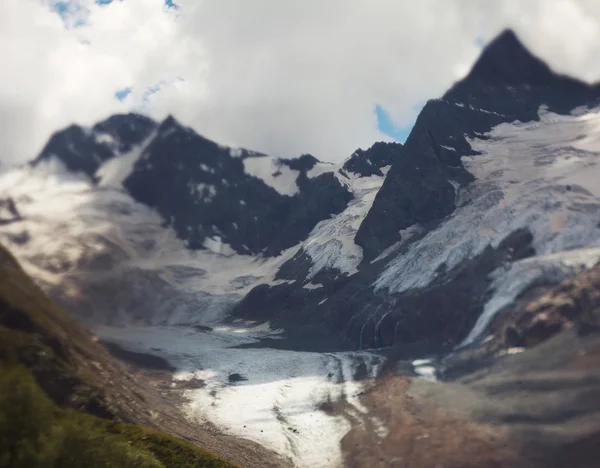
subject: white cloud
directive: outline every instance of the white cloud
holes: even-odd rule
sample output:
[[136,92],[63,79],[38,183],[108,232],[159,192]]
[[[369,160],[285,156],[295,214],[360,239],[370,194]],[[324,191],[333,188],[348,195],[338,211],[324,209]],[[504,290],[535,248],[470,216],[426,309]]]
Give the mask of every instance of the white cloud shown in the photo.
[[[595,0],[423,0],[415,1],[393,0],[179,0],[180,10],[166,9],[162,0],[116,0],[109,6],[98,6],[91,0],[77,0],[86,12],[86,26],[67,30],[45,0],[1,0],[0,5],[0,49],[3,65],[0,75],[0,161],[8,164],[32,159],[53,131],[74,122],[88,125],[113,113],[140,109],[159,119],[170,113],[203,134],[218,141],[287,156],[310,152],[325,160],[341,160],[359,146],[366,147],[382,137],[376,127],[375,104],[382,104],[400,126],[414,120],[415,104],[440,95],[466,70],[477,56],[476,38],[488,40],[506,26],[514,27],[528,45],[558,69],[589,80],[600,79],[600,3]],[[113,98],[116,90],[131,86],[134,91],[122,103]],[[148,96],[147,88],[165,82],[159,92]]]

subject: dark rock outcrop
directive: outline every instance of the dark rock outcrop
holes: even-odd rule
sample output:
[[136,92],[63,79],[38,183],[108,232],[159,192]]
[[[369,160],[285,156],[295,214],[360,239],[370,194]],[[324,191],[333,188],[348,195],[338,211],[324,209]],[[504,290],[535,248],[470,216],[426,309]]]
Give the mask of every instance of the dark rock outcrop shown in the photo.
[[351,198],[351,194],[330,172],[309,179],[306,174],[317,160],[308,154],[297,160],[279,161],[300,173],[297,177],[298,193],[292,196],[281,194],[262,180],[245,172],[244,158],[269,158],[243,149],[239,155],[232,156],[230,149],[219,145],[182,126],[171,116],[159,126],[156,138],[151,142],[135,165],[124,186],[135,199],[156,209],[176,231],[179,237],[186,240],[190,249],[202,248],[207,238],[217,238],[228,244],[238,253],[275,255],[303,240],[319,221],[343,210]]
[[395,161],[399,159],[402,153],[403,145],[400,143],[377,142],[370,148],[366,150],[359,149],[352,154],[342,167],[343,171],[356,174],[362,177],[366,177],[374,175],[383,176],[381,168],[392,165]]
[[74,125],[53,135],[40,154],[31,164],[36,165],[43,161],[58,158],[71,172],[81,172],[93,179],[100,165],[119,154],[126,153],[146,139],[156,127],[156,123],[149,118],[136,114],[127,114],[125,115],[115,115],[89,129]]
[[[273,286],[265,285],[256,286],[234,309],[233,316],[256,320],[269,320],[275,328],[285,328],[291,337],[298,338],[309,336],[320,338],[348,349],[359,349],[395,346],[418,346],[428,350],[449,348],[464,338],[481,313],[489,291],[490,281],[489,274],[500,265],[535,255],[532,244],[533,237],[528,230],[517,230],[503,240],[495,249],[489,246],[480,255],[450,271],[440,271],[435,281],[424,289],[411,290],[398,294],[390,294],[385,291],[375,291],[371,286],[381,270],[381,261],[367,266],[358,274],[351,276],[323,272],[312,281],[323,285],[317,289],[304,289],[302,280]],[[300,272],[283,264],[281,278],[292,278]]]
[[500,328],[499,337],[506,347],[532,347],[545,341],[565,330],[574,328],[580,333],[585,334],[593,331],[600,332],[600,266],[596,266],[590,270],[582,273],[573,278],[553,287],[535,299],[523,303],[513,310],[507,311],[508,323]]

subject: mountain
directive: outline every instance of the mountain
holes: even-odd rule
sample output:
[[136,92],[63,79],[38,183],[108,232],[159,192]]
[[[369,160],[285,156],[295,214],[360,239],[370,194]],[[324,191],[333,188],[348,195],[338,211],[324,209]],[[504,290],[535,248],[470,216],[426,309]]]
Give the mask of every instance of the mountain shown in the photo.
[[[557,74],[531,53],[510,30],[493,39],[465,78],[424,106],[405,144],[380,142],[356,151],[340,164],[325,163],[308,154],[286,160],[213,142],[169,117],[160,123],[136,114],[116,115],[90,128],[75,125],[57,132],[34,162],[0,175],[0,241],[7,245],[29,276],[80,323],[90,327],[116,357],[153,366],[150,383],[158,383],[154,372],[176,373],[167,383],[159,381],[160,396],[146,387],[145,372],[132,382],[119,362],[53,305],[51,334],[32,332],[31,343],[48,346],[59,359],[38,364],[44,353],[18,353],[44,390],[59,402],[103,416],[160,428],[183,437],[245,466],[256,466],[261,456],[276,466],[288,463],[245,439],[260,443],[300,466],[391,466],[401,459],[411,466],[429,466],[441,458],[456,466],[588,466],[598,448],[598,265],[600,261],[600,110],[600,87]],[[69,384],[53,394],[54,375],[66,375]],[[165,411],[162,421],[153,420],[148,409]],[[29,327],[17,314],[9,327]],[[213,425],[230,435],[212,434]]]
[[223,147],[182,126],[172,116],[158,124],[142,116],[130,114],[113,116],[89,129],[73,126],[53,136],[33,165],[54,159],[63,163],[69,171],[82,173],[101,186],[110,184],[123,185],[134,199],[155,209],[186,243],[189,249],[201,249],[208,243],[224,243],[239,254],[277,255],[305,238],[316,223],[343,210],[352,196],[332,171],[319,170],[317,159],[307,154],[296,160],[284,160],[245,150]]
[[[530,287],[540,282],[555,282],[586,267],[597,258],[597,250],[582,251],[579,263],[565,259],[574,253],[545,257],[566,250],[598,246],[599,193],[585,172],[593,170],[599,146],[582,136],[594,131],[595,112],[586,117],[560,118],[579,106],[595,107],[600,96],[600,88],[552,72],[546,65],[526,50],[513,33],[507,30],[486,47],[470,74],[451,88],[443,97],[426,103],[398,158],[394,159],[384,182],[353,238],[364,254],[357,273],[344,276],[339,268],[317,279],[322,288],[307,291],[294,284],[256,287],[236,308],[235,314],[254,317],[252,311],[262,310],[278,327],[323,329],[323,319],[332,326],[325,333],[327,342],[334,333],[357,348],[415,344],[425,351],[445,346],[449,349],[466,339],[470,341],[485,331],[486,317],[490,317]],[[306,278],[311,265],[300,253],[294,260],[296,267],[285,264],[280,273],[287,280]]]
[[539,120],[538,110],[543,104],[550,113],[566,114],[580,106],[595,107],[600,96],[600,88],[552,72],[548,66],[528,52],[512,31],[505,31],[486,47],[468,75],[454,86],[440,99],[428,101],[420,114],[406,142],[404,156],[393,165],[372,209],[361,225],[356,237],[367,258],[372,259],[387,247],[401,240],[400,231],[418,223],[425,223],[443,218],[454,211],[456,198],[454,185],[467,186],[474,177],[464,167],[460,157],[476,154],[468,140],[486,134],[496,125],[518,121],[527,122]]
[[[81,319],[94,323],[132,323],[212,326],[225,320],[269,321],[271,327],[285,330],[289,339],[277,344],[308,349],[357,349],[399,346],[414,350],[440,350],[479,340],[497,312],[536,284],[560,282],[595,262],[600,235],[597,223],[600,201],[592,176],[599,148],[591,135],[600,88],[557,74],[525,48],[512,31],[505,31],[487,46],[469,74],[438,99],[428,101],[405,144],[377,143],[367,150],[359,149],[340,165],[326,164],[309,155],[286,160],[247,150],[224,147],[201,136],[170,117],[159,123],[135,114],[114,116],[90,128],[73,126],[55,134],[33,164],[2,178],[0,189],[9,213],[1,234],[49,293]],[[60,211],[49,206],[50,200],[67,208]]]

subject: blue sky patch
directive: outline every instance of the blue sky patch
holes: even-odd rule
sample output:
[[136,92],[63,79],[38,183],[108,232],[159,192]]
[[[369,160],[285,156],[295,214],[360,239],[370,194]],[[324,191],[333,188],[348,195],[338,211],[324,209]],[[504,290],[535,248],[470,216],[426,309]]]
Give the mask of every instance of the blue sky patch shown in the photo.
[[87,10],[77,3],[69,0],[64,1],[55,1],[51,2],[51,9],[55,11],[61,18],[66,28],[76,28],[85,25],[88,12]]
[[122,102],[130,95],[132,91],[132,87],[128,87],[122,89],[115,92],[115,98],[120,101]]
[[[180,9],[179,8],[181,7],[172,0],[164,0],[165,5],[170,8]],[[113,2],[113,0],[96,0],[96,3],[100,5],[107,5]]]
[[[81,5],[77,0],[50,0],[50,8],[60,16],[64,23],[66,28],[72,28],[86,25],[89,14],[89,10]],[[166,7],[177,10],[181,7],[173,0],[162,0]],[[106,6],[111,4],[114,0],[95,0],[96,5]]]
[[[375,108],[378,130],[386,135],[392,137],[395,141],[404,142],[410,133],[414,124],[414,122],[409,125],[399,127],[395,125],[390,116],[383,106],[377,105]],[[420,105],[414,107],[419,111],[423,106],[421,103]]]

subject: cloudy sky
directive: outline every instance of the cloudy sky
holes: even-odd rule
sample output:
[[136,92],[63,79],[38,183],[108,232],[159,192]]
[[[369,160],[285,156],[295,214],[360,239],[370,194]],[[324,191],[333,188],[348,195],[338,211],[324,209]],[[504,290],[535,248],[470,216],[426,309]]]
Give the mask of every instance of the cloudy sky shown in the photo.
[[33,159],[52,132],[74,122],[89,125],[116,112],[138,111],[160,120],[170,113],[202,134],[220,142],[289,157],[309,152],[323,160],[340,161],[358,147],[366,148],[379,139],[404,138],[424,101],[440,95],[469,69],[483,44],[507,26],[514,28],[528,46],[557,69],[589,81],[600,80],[600,0],[147,0],[0,0],[0,161],[5,166]]

